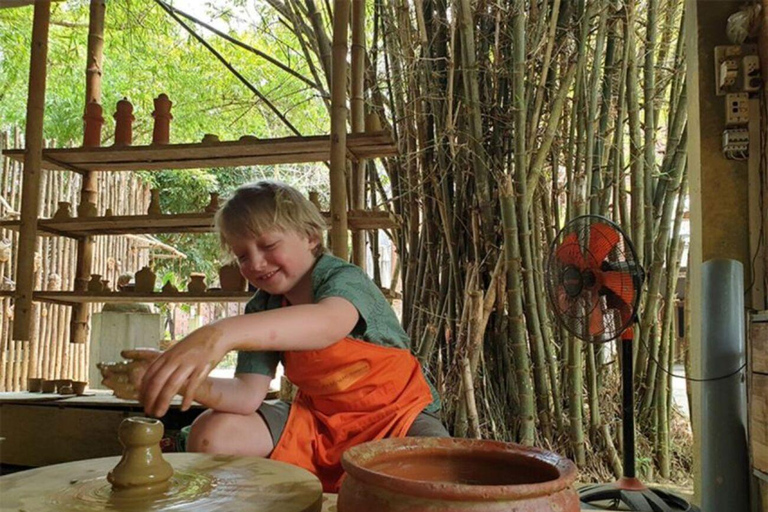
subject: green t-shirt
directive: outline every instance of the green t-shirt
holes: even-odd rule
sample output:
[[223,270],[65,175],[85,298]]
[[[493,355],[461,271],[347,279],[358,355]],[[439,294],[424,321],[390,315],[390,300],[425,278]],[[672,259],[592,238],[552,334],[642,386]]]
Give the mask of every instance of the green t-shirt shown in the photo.
[[[330,297],[342,297],[355,306],[359,314],[359,319],[349,336],[361,340],[384,346],[405,349],[411,349],[410,341],[390,305],[379,289],[359,267],[329,254],[323,254],[317,261],[312,271],[312,285],[314,302]],[[281,358],[281,352],[267,351],[238,351],[236,373],[255,373],[274,377],[277,365]],[[246,305],[245,310],[246,314],[281,308],[284,296],[274,296],[259,290]],[[427,378],[434,401],[424,410],[435,412],[441,408],[439,398],[431,381]]]

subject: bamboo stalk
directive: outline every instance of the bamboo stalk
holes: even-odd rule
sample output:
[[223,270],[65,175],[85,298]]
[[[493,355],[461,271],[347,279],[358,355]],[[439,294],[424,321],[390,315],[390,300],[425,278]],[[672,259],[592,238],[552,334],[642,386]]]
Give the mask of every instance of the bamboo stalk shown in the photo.
[[[352,133],[361,133],[365,131],[365,112],[364,89],[365,55],[365,0],[352,0],[352,18],[351,75],[351,96],[350,101]],[[363,210],[365,206],[365,161],[361,160],[351,164],[352,175],[351,202],[353,209]],[[366,265],[365,231],[352,231],[352,261],[365,271]]]
[[37,218],[40,201],[40,180],[43,144],[43,123],[45,104],[46,71],[50,14],[50,0],[35,1],[30,64],[29,87],[27,105],[25,143],[24,176],[22,188],[22,201],[18,250],[18,264],[16,272],[16,288],[14,310],[14,327],[13,338],[19,340],[28,340],[31,334],[32,320],[32,295],[34,280],[33,272],[35,247],[37,242]]

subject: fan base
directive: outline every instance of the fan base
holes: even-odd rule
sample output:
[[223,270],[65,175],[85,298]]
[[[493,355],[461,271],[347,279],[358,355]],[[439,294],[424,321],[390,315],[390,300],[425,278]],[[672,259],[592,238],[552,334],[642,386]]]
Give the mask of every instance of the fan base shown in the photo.
[[659,489],[648,488],[635,478],[623,477],[616,482],[609,484],[597,484],[584,487],[579,490],[580,499],[583,510],[613,510],[639,512],[701,512],[698,508],[680,497]]

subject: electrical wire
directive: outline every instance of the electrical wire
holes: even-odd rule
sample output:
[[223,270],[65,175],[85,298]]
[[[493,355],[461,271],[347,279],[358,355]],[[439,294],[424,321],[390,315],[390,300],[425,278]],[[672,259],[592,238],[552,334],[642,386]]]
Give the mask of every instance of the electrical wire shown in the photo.
[[646,342],[641,339],[641,341],[648,353],[648,357],[654,362],[655,362],[658,368],[668,375],[674,378],[685,379],[683,380],[694,382],[709,382],[721,380],[734,376],[746,368],[747,364],[745,361],[739,368],[731,372],[718,377],[708,378],[702,378],[690,377],[683,375],[678,375],[669,371],[653,356],[650,348]]

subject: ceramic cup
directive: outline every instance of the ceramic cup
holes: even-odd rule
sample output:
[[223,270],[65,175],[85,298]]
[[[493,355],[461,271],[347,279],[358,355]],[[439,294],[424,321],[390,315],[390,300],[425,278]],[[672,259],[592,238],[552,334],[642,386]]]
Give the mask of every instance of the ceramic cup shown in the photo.
[[36,393],[41,392],[42,388],[43,378],[28,378],[27,384],[28,386],[28,392]]

